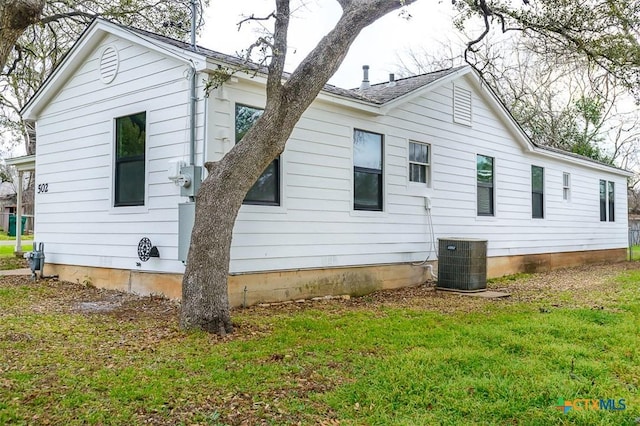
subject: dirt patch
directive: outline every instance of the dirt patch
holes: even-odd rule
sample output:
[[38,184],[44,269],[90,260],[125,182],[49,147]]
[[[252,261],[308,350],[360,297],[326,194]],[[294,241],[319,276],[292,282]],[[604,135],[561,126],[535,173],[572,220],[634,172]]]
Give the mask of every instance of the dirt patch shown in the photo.
[[[499,299],[472,298],[451,292],[435,290],[433,281],[421,286],[379,291],[360,297],[307,300],[273,305],[234,309],[232,314],[241,312],[248,315],[264,315],[270,313],[294,312],[309,309],[322,309],[330,312],[346,309],[394,307],[407,307],[447,313],[475,311],[494,303],[539,303],[599,305],[599,301],[592,299],[594,290],[606,297],[607,293],[613,291],[609,283],[614,277],[627,270],[640,269],[640,263],[629,262],[617,264],[594,265],[548,272],[510,280],[499,280],[488,285],[489,290],[509,293],[511,297]],[[24,286],[37,287],[42,291],[31,302],[32,309],[37,312],[73,312],[88,315],[109,315],[128,320],[157,318],[163,321],[176,321],[180,303],[156,296],[143,297],[128,293],[95,288],[81,284],[49,280],[31,281],[28,277],[6,276],[0,278],[0,287]],[[236,331],[241,335],[262,334],[266,330],[258,329],[253,330],[249,324],[236,325]],[[566,293],[571,293],[571,301],[563,301],[562,295]]]

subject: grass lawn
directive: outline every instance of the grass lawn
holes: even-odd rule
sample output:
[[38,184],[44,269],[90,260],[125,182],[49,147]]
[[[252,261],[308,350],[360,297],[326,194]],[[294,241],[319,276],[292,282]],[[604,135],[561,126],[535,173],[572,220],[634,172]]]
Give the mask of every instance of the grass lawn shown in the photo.
[[[16,257],[14,253],[15,249],[15,245],[0,245],[0,270],[6,270],[24,268],[29,267],[25,259],[21,257]],[[29,246],[25,244],[22,245],[23,250],[32,250]]]
[[[8,236],[6,232],[1,230],[0,231],[0,241],[15,241],[17,237],[13,236]],[[22,240],[25,241],[32,241],[33,239],[33,234],[28,234],[30,235],[22,235]]]
[[[640,416],[640,264],[623,264],[581,268],[493,281],[490,287],[512,293],[507,299],[483,299],[434,291],[425,287],[378,293],[358,299],[295,303],[233,311],[236,334],[225,339],[200,333],[184,333],[177,328],[177,304],[162,299],[144,298],[53,281],[30,282],[22,278],[0,278],[0,424],[156,424],[451,425],[636,425]],[[602,399],[624,400],[625,410],[574,410],[564,413],[556,408],[559,400]]]

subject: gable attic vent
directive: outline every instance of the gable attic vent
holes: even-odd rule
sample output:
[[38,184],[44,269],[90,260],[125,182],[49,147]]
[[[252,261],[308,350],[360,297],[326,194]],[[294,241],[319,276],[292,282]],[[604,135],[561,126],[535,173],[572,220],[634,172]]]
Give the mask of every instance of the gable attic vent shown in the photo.
[[467,89],[454,85],[453,92],[453,121],[456,123],[468,126],[472,126],[472,100],[471,91]]
[[112,46],[107,46],[103,51],[100,58],[100,78],[103,83],[108,84],[112,82],[115,78],[117,74],[119,65],[119,60],[118,51]]

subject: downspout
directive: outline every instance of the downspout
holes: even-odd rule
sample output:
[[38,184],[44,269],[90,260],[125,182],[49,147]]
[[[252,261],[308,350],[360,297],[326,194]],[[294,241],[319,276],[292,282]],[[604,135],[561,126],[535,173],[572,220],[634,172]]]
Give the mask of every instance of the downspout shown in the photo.
[[196,107],[197,103],[196,90],[196,74],[197,74],[195,66],[192,64],[191,76],[190,81],[190,134],[189,138],[190,148],[189,166],[195,166],[196,137]]
[[[189,160],[191,166],[195,166],[196,135],[196,105],[197,101],[196,94],[196,83],[197,73],[195,67],[192,62],[192,70],[190,82],[190,156]],[[192,14],[191,25],[191,47],[195,52],[197,50],[196,41],[196,31],[197,9],[196,0],[191,0],[191,10]]]

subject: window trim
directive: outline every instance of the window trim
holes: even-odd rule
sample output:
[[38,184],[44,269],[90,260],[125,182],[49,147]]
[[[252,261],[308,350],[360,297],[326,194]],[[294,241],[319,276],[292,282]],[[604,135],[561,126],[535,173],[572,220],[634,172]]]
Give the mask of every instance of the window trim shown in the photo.
[[[545,211],[544,204],[545,200],[544,193],[545,186],[544,171],[544,167],[533,165],[531,165],[530,179],[531,187],[531,209],[532,219],[545,219]],[[533,173],[535,167],[541,170],[541,176],[542,180],[541,184],[542,190],[538,192],[534,190]],[[535,216],[534,202],[535,204],[534,197],[536,195],[540,195],[540,208],[541,216]]]
[[[432,153],[431,149],[431,144],[414,140],[409,139],[407,147],[408,147],[407,156],[407,176],[408,182],[412,185],[419,185],[428,188],[432,188],[431,175],[431,159]],[[422,145],[427,147],[427,162],[425,163],[411,160],[411,144]],[[411,179],[411,165],[416,165],[425,167],[425,176],[426,182],[415,181]]]
[[615,222],[615,182],[611,181],[607,181],[607,193],[608,203],[607,207],[608,219],[609,222]]
[[[353,129],[352,150],[352,157],[353,171],[352,176],[353,180],[352,191],[353,189],[352,204],[353,211],[380,212],[384,212],[384,187],[385,181],[384,177],[385,163],[385,152],[384,148],[385,140],[384,134],[381,133],[355,128]],[[380,147],[381,169],[377,169],[355,166],[355,157],[353,147],[354,142],[355,144],[355,136],[357,132],[372,134],[380,137]],[[378,176],[378,206],[373,208],[367,205],[359,204],[356,203],[355,177],[355,172],[373,174]]]
[[[600,222],[615,222],[615,182],[603,179],[599,179],[599,200]],[[604,194],[602,190],[604,186]]]
[[[282,206],[282,156],[280,155],[267,165],[267,166],[258,179],[260,178],[271,164],[275,164],[275,168],[277,172],[275,178],[275,201],[270,201],[254,200],[245,198],[242,203],[243,205],[262,206],[269,206],[278,207]],[[264,112],[264,107],[257,107],[247,104],[239,102],[235,102],[233,108],[234,145],[239,142],[237,139],[237,119],[238,107],[245,107]],[[247,196],[253,187],[253,184],[247,193]]]
[[[484,217],[495,217],[495,158],[487,155],[481,154],[476,154],[476,210],[477,216]],[[478,178],[478,161],[479,157],[490,158],[491,160],[491,183],[480,182]],[[490,213],[481,213],[478,208],[479,192],[478,188],[490,188]]]
[[571,200],[571,174],[568,172],[563,172],[562,183],[563,184],[562,189],[562,195],[563,201],[568,202],[572,201]]
[[[148,166],[147,162],[148,158],[147,154],[148,144],[148,133],[147,129],[148,121],[148,113],[147,109],[139,109],[135,112],[127,113],[115,116],[112,120],[112,124],[113,134],[112,138],[113,142],[113,160],[112,167],[113,177],[112,181],[113,185],[112,198],[111,207],[118,211],[122,209],[136,209],[145,208],[148,203]],[[140,114],[145,113],[145,133],[143,153],[140,155],[126,157],[123,159],[118,159],[118,120],[124,118]],[[118,172],[120,164],[132,162],[142,160],[144,180],[142,184],[143,194],[141,201],[129,202],[118,202],[119,175]]]

